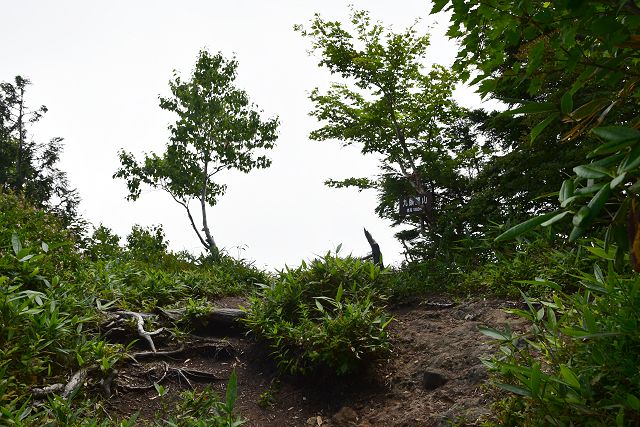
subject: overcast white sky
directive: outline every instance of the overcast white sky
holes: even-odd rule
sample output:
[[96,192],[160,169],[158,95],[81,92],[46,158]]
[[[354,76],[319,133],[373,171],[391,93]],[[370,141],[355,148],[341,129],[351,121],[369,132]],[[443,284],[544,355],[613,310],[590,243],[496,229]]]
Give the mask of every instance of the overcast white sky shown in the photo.
[[[326,87],[332,76],[317,67],[317,60],[307,54],[309,42],[292,30],[294,24],[307,24],[316,11],[327,19],[348,21],[348,4],[370,11],[372,17],[400,30],[422,17],[421,28],[434,27],[428,62],[450,64],[455,56],[455,45],[443,37],[445,23],[428,16],[430,5],[426,0],[313,1],[295,0],[178,1],[158,0],[114,0],[107,2],[79,0],[19,0],[2,4],[0,81],[9,81],[19,74],[33,80],[27,96],[30,106],[46,105],[50,112],[31,130],[40,141],[58,136],[66,140],[61,166],[82,196],[81,213],[94,224],[102,223],[125,237],[133,224],[147,225],[163,224],[172,249],[198,252],[202,249],[181,208],[162,192],[146,190],[138,202],[126,202],[126,183],[111,178],[118,166],[117,152],[121,147],[136,154],[163,150],[172,116],[158,108],[158,94],[166,94],[174,68],[188,77],[200,48],[236,55],[240,65],[237,86],[244,89],[267,116],[279,115],[281,122],[277,147],[272,151],[273,167],[248,174],[228,173],[221,178],[230,190],[209,213],[214,239],[232,255],[255,260],[256,265],[280,268],[324,253],[342,243],[344,253],[364,254],[370,251],[361,228],[367,227],[381,246],[386,263],[400,263],[402,246],[395,240],[389,222],[378,218],[373,212],[376,202],[375,193],[324,187],[325,179],[375,175],[377,160],[361,156],[357,148],[343,150],[338,142],[310,142],[307,134],[319,125],[308,114],[312,107],[307,95],[314,86]],[[457,98],[465,106],[480,105],[477,96],[468,89],[457,90]]]

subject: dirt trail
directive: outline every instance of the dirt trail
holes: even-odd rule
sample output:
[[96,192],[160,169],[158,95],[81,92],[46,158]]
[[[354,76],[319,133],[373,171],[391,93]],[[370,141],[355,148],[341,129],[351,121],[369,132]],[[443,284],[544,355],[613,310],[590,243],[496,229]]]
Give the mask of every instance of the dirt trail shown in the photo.
[[[390,328],[394,352],[391,356],[355,379],[331,380],[320,378],[293,378],[278,375],[274,365],[268,358],[268,351],[247,338],[228,338],[235,353],[218,355],[194,353],[177,360],[166,361],[169,366],[212,373],[222,380],[211,383],[222,396],[232,368],[237,370],[239,394],[236,410],[247,422],[247,426],[372,426],[447,426],[453,420],[463,425],[474,425],[489,414],[489,405],[494,397],[483,385],[487,373],[479,359],[490,354],[493,349],[478,331],[478,326],[501,327],[508,323],[516,330],[523,324],[502,310],[506,307],[513,307],[516,303],[494,299],[473,299],[454,304],[442,298],[430,298],[389,308],[396,320]],[[143,418],[149,418],[163,406],[154,389],[129,391],[120,388],[119,393],[109,401],[111,412],[118,416],[140,411]],[[162,371],[164,362],[155,361],[138,366],[135,371],[125,373],[131,384],[149,384],[150,378],[145,372],[157,365],[156,371]],[[177,374],[162,383],[170,390],[164,398],[170,408],[178,392],[191,387]],[[192,387],[203,388],[210,380],[190,380]]]

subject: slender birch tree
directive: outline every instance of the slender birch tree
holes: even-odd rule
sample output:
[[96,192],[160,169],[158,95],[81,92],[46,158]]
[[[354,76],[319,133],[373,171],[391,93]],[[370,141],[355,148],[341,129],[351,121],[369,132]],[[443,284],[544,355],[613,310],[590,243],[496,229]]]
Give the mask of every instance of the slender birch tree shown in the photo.
[[[127,200],[136,200],[141,194],[142,185],[163,189],[180,205],[184,208],[192,228],[203,246],[216,260],[220,255],[207,215],[207,206],[213,206],[228,188],[216,179],[221,171],[235,169],[247,173],[253,169],[269,167],[271,162],[264,154],[264,150],[273,148],[277,137],[278,117],[262,120],[260,111],[250,101],[246,92],[235,87],[238,63],[235,59],[226,60],[221,53],[211,54],[203,50],[199,54],[193,73],[186,82],[176,72],[170,86],[172,97],[160,97],[160,108],[177,114],[177,121],[169,127],[171,135],[164,152],[160,155],[153,153],[145,154],[142,161],[137,161],[133,155],[123,150],[119,152],[121,167],[113,177],[125,179],[129,192]],[[197,224],[198,215],[191,209],[194,201],[198,205],[200,225]]]

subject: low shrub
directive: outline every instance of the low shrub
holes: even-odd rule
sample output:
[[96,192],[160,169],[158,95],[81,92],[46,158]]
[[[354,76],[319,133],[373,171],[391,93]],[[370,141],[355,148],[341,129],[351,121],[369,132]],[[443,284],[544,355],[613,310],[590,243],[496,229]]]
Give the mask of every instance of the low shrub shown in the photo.
[[516,395],[499,404],[501,424],[514,426],[573,425],[579,420],[580,425],[640,425],[640,310],[640,280],[638,276],[622,276],[615,272],[611,261],[606,275],[596,264],[592,274],[581,274],[582,290],[569,295],[559,288],[548,298],[524,298],[529,310],[514,309],[510,311],[530,321],[530,328],[524,334],[488,329],[482,330],[485,334],[498,340],[499,356],[484,362],[493,372],[496,385]]
[[495,260],[470,270],[460,272],[454,285],[449,287],[450,291],[465,294],[488,294],[515,298],[519,297],[521,291],[536,295],[543,295],[549,290],[545,283],[549,282],[562,283],[566,292],[577,289],[578,283],[575,277],[585,265],[586,256],[581,248],[569,247],[551,239],[539,236],[531,240],[523,240],[512,246],[513,250],[506,253],[496,252]]
[[[187,306],[189,315],[196,316],[212,297],[231,294],[247,293],[255,289],[254,282],[269,283],[270,276],[256,269],[249,263],[224,257],[216,264],[191,260],[184,256],[166,252],[145,261],[122,252],[114,235],[104,228],[84,247],[76,235],[66,230],[56,216],[35,208],[18,196],[0,192],[0,425],[32,426],[37,425],[101,426],[112,425],[111,421],[93,420],[86,415],[96,412],[81,390],[77,398],[68,400],[53,397],[41,406],[31,406],[31,388],[68,380],[69,374],[87,366],[93,371],[89,387],[118,364],[125,351],[121,345],[108,343],[100,338],[98,324],[101,309],[107,307],[144,311],[163,305]],[[153,265],[160,257],[162,262]]]
[[385,298],[379,291],[381,284],[381,270],[373,264],[349,257],[342,258],[329,254],[297,268],[282,271],[272,285],[264,285],[261,291],[251,299],[251,306],[246,321],[253,331],[270,345],[279,367],[286,372],[304,374],[328,368],[338,375],[348,374],[357,370],[367,361],[389,351],[389,342],[386,330],[390,320],[381,308]]

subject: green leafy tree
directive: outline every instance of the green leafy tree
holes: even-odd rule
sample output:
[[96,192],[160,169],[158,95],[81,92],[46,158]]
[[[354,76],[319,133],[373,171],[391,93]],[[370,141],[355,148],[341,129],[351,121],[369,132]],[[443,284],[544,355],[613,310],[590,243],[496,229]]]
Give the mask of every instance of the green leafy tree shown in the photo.
[[[640,270],[639,218],[636,201],[640,186],[640,120],[638,115],[640,72],[640,9],[634,1],[596,1],[520,2],[516,6],[506,1],[482,1],[456,2],[438,1],[433,9],[437,11],[448,5],[453,14],[449,35],[459,39],[462,47],[456,65],[458,70],[467,76],[476,71],[482,93],[494,95],[510,91],[517,94],[525,91],[529,96],[505,99],[518,107],[512,110],[512,114],[540,115],[539,123],[531,128],[531,140],[535,139],[548,127],[561,121],[566,123],[563,135],[557,134],[556,140],[576,140],[597,145],[588,154],[588,162],[574,167],[572,176],[565,180],[559,191],[560,210],[556,214],[537,217],[506,232],[500,239],[507,239],[540,224],[548,225],[571,218],[570,241],[584,236],[593,225],[606,225],[605,248],[615,242],[618,264],[622,262],[625,251],[630,247],[635,268]],[[599,227],[590,233],[595,236]]]
[[[514,394],[501,415],[500,425],[637,425],[640,418],[640,403],[637,377],[638,351],[637,314],[638,276],[630,275],[622,262],[628,247],[634,268],[640,272],[640,135],[638,115],[640,73],[640,9],[636,0],[607,1],[565,0],[550,2],[520,1],[446,1],[436,1],[434,12],[446,7],[452,12],[451,36],[458,38],[461,48],[456,67],[468,77],[477,73],[476,81],[485,94],[504,99],[516,107],[510,114],[526,114],[531,123],[531,141],[559,144],[566,141],[587,145],[592,144],[581,164],[575,165],[558,190],[557,211],[529,219],[503,233],[497,240],[507,240],[539,225],[548,226],[564,220],[571,221],[566,233],[571,241],[586,236],[584,247],[595,256],[592,274],[583,273],[578,276],[584,288],[572,295],[554,282],[547,283],[554,290],[552,298],[536,300],[524,296],[529,310],[511,310],[531,323],[525,338],[510,332],[485,329],[484,333],[500,341],[501,355],[487,365],[498,375],[497,385]],[[547,132],[554,126],[558,127],[555,132]]]
[[164,231],[161,225],[146,227],[142,227],[138,225],[134,225],[126,238],[126,248],[134,259],[150,263],[161,259],[167,254],[168,244]]
[[[238,64],[235,59],[227,60],[219,53],[212,55],[205,51],[201,51],[190,79],[185,81],[176,74],[170,84],[172,97],[160,98],[160,108],[174,113],[178,116],[177,121],[169,127],[171,136],[164,153],[158,155],[153,153],[145,155],[142,161],[137,161],[133,155],[123,150],[119,154],[122,166],[113,177],[126,179],[129,191],[128,200],[135,200],[140,196],[142,184],[165,190],[185,209],[191,225],[203,246],[216,258],[219,251],[212,234],[207,217],[206,206],[213,206],[226,190],[226,185],[213,180],[223,170],[236,169],[246,173],[255,168],[267,168],[271,162],[261,151],[273,148],[277,136],[278,118],[262,120],[259,112],[249,99],[245,91],[238,89],[234,86]],[[197,225],[189,204],[194,200],[199,203],[201,215],[201,229]]]
[[120,246],[120,237],[109,228],[101,224],[95,228],[91,236],[87,240],[87,248],[88,254],[93,261],[115,259],[122,253],[122,249]]
[[20,76],[16,76],[13,83],[7,82],[0,83],[0,188],[24,194],[30,201],[40,208],[45,208],[59,215],[67,225],[80,229],[85,225],[78,217],[77,210],[80,199],[76,190],[70,187],[66,173],[60,170],[57,166],[62,150],[62,138],[54,138],[45,143],[36,142],[30,137],[29,127],[39,121],[48,110],[44,105],[34,110],[28,107],[25,96],[30,81]]
[[[340,22],[327,21],[316,15],[307,29],[298,25],[297,30],[312,41],[312,48],[320,57],[319,66],[325,67],[333,74],[343,78],[343,82],[332,84],[329,90],[323,93],[318,89],[312,91],[310,98],[315,105],[311,114],[322,123],[322,127],[312,132],[310,138],[317,140],[340,140],[344,146],[358,144],[363,154],[374,154],[381,157],[381,174],[375,178],[351,178],[327,181],[328,186],[338,187],[372,188],[378,190],[380,201],[377,211],[379,215],[414,226],[413,236],[421,235],[430,244],[443,239],[443,232],[437,221],[444,211],[464,203],[463,190],[468,179],[463,172],[477,160],[478,154],[473,142],[460,137],[460,127],[464,128],[466,112],[452,100],[452,91],[457,81],[456,75],[440,66],[426,68],[423,64],[429,41],[428,35],[418,35],[415,28],[411,27],[400,33],[385,30],[381,23],[371,21],[367,11],[352,11],[351,21],[355,31],[348,32]],[[421,204],[421,212],[405,218],[399,216],[398,209],[399,199],[410,196],[421,196],[428,201]]]

